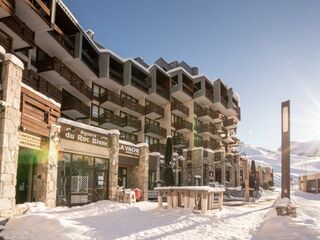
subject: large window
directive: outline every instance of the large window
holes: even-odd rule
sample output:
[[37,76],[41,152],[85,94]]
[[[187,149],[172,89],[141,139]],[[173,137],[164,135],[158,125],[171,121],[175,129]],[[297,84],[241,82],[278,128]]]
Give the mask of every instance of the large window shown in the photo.
[[74,205],[79,205],[97,201],[107,199],[108,193],[108,169],[109,161],[106,159],[76,154],[66,153],[60,153],[58,165],[58,182],[57,205],[65,205],[69,206]]
[[160,142],[159,139],[148,136],[145,136],[145,142],[149,144],[149,145],[158,144]]

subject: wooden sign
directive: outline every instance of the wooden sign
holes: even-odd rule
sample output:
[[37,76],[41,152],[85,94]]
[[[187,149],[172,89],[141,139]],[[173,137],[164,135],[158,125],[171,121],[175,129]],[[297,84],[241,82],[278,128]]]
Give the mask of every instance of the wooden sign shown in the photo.
[[60,137],[64,139],[90,144],[103,147],[108,147],[110,141],[108,136],[104,135],[91,131],[80,128],[74,127],[75,126],[62,125],[61,128]]
[[140,151],[139,147],[137,147],[133,146],[120,143],[119,144],[119,153],[121,154],[133,156],[139,157],[140,155]]
[[41,150],[41,137],[36,136],[22,132],[19,132],[19,146],[28,148],[37,150]]

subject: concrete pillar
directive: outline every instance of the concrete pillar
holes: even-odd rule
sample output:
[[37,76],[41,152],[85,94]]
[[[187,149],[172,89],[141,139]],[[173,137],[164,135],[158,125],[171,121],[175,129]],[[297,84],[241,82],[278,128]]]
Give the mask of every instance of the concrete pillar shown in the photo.
[[118,178],[119,156],[118,154],[119,152],[119,135],[117,134],[111,134],[110,138],[110,147],[109,152],[110,150],[109,159],[109,186],[109,199],[114,201],[117,200],[117,196]]
[[18,132],[21,121],[20,105],[21,89],[21,83],[23,67],[23,63],[18,58],[11,54],[5,54],[4,50],[0,45],[0,55],[2,58],[2,75],[3,103],[1,100],[0,113],[0,216],[5,217],[9,217],[15,206],[16,184],[17,164],[18,160],[19,146],[18,144],[19,140],[19,134]]

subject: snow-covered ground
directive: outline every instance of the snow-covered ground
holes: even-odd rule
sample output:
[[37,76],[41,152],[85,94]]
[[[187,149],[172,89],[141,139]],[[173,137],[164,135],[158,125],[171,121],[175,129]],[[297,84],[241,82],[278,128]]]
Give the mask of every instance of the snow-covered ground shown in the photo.
[[[54,209],[48,209],[41,203],[35,204],[26,214],[16,216],[8,222],[2,234],[4,239],[25,240],[30,239],[34,240],[43,239],[49,240],[54,239],[75,239],[79,240],[86,239],[252,239],[316,239],[320,226],[320,195],[315,195],[298,192],[293,193],[293,198],[298,207],[298,218],[294,219],[274,216],[273,201],[280,193],[269,193],[265,194],[263,200],[243,206],[224,206],[222,211],[214,210],[205,215],[195,214],[186,209],[157,209],[157,203],[149,202],[140,202],[133,205],[128,205],[107,201],[103,201],[80,207],[67,208],[63,207],[58,207]],[[282,238],[273,236],[275,229],[281,233]]]
[[[304,174],[308,173],[312,173],[319,172],[320,166],[320,157],[317,157],[318,152],[320,152],[319,141],[314,141],[316,142],[300,143],[296,142],[292,144],[291,165],[291,174],[293,182],[297,183],[297,177]],[[254,160],[258,165],[267,166],[271,166],[274,170],[274,180],[276,185],[279,186],[281,182],[281,154],[279,151],[275,151],[269,150],[261,147],[245,144],[238,148],[242,152],[246,153],[247,159]]]

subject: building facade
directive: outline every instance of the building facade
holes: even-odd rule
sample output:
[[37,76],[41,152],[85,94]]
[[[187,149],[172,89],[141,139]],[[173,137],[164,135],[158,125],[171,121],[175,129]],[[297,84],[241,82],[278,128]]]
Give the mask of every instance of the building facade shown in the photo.
[[234,89],[229,87],[220,79],[214,81],[203,75],[199,75],[197,67],[190,67],[187,63],[178,61],[168,62],[161,58],[151,65],[146,64],[141,58],[123,58],[95,42],[93,31],[84,31],[72,14],[61,0],[0,0],[1,89],[1,159],[0,206],[2,215],[14,208],[15,203],[30,201],[44,201],[48,206],[63,205],[77,205],[105,199],[116,199],[116,187],[121,186],[128,188],[140,187],[144,193],[143,198],[147,199],[148,189],[153,189],[157,180],[161,179],[164,152],[167,136],[172,136],[174,151],[173,167],[177,185],[206,185],[216,182],[230,186],[241,186],[248,171],[248,162],[234,149],[239,142],[235,135],[240,116],[239,96]]
[[319,193],[320,191],[320,173],[316,173],[314,174],[304,175],[299,177],[298,180],[299,190],[304,191],[302,192]]

